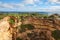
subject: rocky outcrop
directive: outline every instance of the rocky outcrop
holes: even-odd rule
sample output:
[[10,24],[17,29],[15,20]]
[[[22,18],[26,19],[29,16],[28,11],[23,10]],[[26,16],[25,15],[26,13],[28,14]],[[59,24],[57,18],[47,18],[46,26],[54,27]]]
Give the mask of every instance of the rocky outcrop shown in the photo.
[[56,19],[51,19],[47,18],[49,19],[43,19],[45,18],[41,19],[43,18],[38,18],[30,17],[26,19],[23,21],[23,24],[31,24],[36,28],[46,28],[51,30],[52,31],[56,30],[56,29],[60,30],[60,20]]
[[[36,28],[32,30],[27,31],[29,30],[24,31],[26,32],[20,33],[20,36],[19,37],[23,40],[38,40],[36,39],[41,40],[55,40],[53,36],[52,38],[52,31],[59,30],[60,30],[60,20],[56,18],[57,19],[53,18],[55,19],[47,18],[42,18],[30,17],[25,18],[27,19],[23,18],[26,20],[23,20],[23,24],[31,24]],[[24,35],[24,36],[23,37],[23,35]]]
[[[8,16],[0,20],[0,40],[16,40],[16,29],[17,31],[16,26],[20,25],[20,21],[18,24],[18,20],[14,17],[12,16]],[[16,22],[13,24],[10,23],[10,19],[12,19]]]
[[[31,32],[26,32],[20,33],[19,39],[20,38],[23,40],[55,40],[52,36],[51,31],[48,29],[35,29],[33,30],[29,31]],[[23,37],[23,35],[24,35],[24,36]]]
[[[58,30],[60,30],[60,20],[58,19],[51,19],[43,18],[31,17],[23,18],[26,19],[22,21],[20,22],[16,17],[10,16],[8,16],[6,17],[1,20],[0,21],[0,40],[16,40],[17,37],[21,38],[23,40],[38,40],[36,39],[41,40],[55,40],[53,36],[52,38],[52,34],[51,31]],[[26,31],[21,33],[21,32],[19,34],[19,31],[21,31],[20,29],[18,30],[17,26],[21,25],[22,22],[24,23],[22,24],[30,24],[34,26],[35,27],[31,30],[30,30],[26,28]],[[14,21],[14,23],[13,24],[9,22],[11,21],[8,20],[13,19]],[[17,33],[17,31],[18,31],[18,32]]]
[[0,20],[0,40],[12,40],[12,34],[11,34],[9,29],[10,27],[9,21],[7,20],[11,17],[5,17],[4,19]]

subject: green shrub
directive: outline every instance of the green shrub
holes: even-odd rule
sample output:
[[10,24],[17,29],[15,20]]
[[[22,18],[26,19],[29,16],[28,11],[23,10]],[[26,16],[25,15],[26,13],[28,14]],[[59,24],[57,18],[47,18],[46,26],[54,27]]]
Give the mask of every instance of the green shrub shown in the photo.
[[34,29],[34,26],[30,24],[23,24],[25,25],[21,25],[22,30],[23,29],[28,28],[30,30]]
[[34,29],[34,26],[30,24],[23,24],[19,27],[21,27],[21,30],[19,31],[24,32],[27,30],[24,28],[28,28],[26,29],[30,30]]
[[23,40],[20,38],[16,38],[16,40]]
[[52,32],[52,36],[57,40],[60,39],[60,30],[56,30]]
[[29,37],[32,37],[33,35],[33,33],[27,33],[28,38]]
[[15,20],[11,18],[9,21],[12,25],[13,24],[15,23]]
[[27,31],[24,29],[22,29],[18,31],[21,33]]

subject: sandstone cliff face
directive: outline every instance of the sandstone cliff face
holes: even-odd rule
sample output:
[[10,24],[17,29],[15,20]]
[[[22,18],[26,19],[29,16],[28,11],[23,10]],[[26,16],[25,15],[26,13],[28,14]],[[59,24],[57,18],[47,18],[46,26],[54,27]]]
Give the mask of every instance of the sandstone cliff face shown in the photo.
[[[0,40],[16,40],[16,29],[17,31],[16,26],[17,26],[21,24],[20,21],[18,24],[17,20],[18,21],[15,17],[11,16],[8,16],[0,20]],[[12,19],[16,22],[13,24],[10,23],[10,19]],[[14,38],[14,36],[15,36],[15,37]]]
[[0,40],[12,40],[12,35],[9,30],[10,26],[9,21],[8,22],[9,17],[5,17],[4,19],[0,20]]

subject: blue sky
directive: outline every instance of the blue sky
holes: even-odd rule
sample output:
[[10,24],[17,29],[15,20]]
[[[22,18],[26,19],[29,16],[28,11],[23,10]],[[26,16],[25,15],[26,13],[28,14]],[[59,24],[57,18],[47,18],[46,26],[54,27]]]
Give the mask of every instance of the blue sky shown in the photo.
[[27,11],[31,12],[34,11],[34,12],[38,11],[38,12],[42,11],[47,12],[60,12],[60,0],[0,0],[0,11],[20,11],[21,12],[25,11],[29,12]]

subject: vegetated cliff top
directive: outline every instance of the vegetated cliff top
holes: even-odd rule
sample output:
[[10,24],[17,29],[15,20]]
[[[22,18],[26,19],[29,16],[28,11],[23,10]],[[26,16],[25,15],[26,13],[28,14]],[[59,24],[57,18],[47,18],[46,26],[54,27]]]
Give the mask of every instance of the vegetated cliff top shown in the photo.
[[[48,28],[50,27],[56,29],[57,28],[58,29],[60,25],[60,15],[56,14],[50,15],[51,16],[46,16],[42,17],[42,16],[37,17],[38,13],[37,15],[33,14],[30,14],[33,16],[20,16],[18,14],[18,16],[15,16],[16,17],[18,18],[18,20],[22,19],[24,19],[20,22],[23,22],[25,24],[33,24],[35,26],[39,26],[37,27],[44,26],[42,27],[46,26],[44,27]],[[21,18],[19,19],[18,17],[19,16]],[[14,16],[11,16],[10,14],[11,17],[14,17]],[[40,15],[40,14],[39,13],[39,15]],[[56,26],[56,27],[55,28],[55,26]],[[9,16],[9,15],[8,15],[8,16]]]
[[43,17],[43,19],[41,16],[41,18],[34,16],[30,17],[32,16],[21,17],[25,20],[22,21],[24,25],[25,24],[31,24],[35,26],[37,28],[41,28],[39,27],[44,28],[48,28],[52,30],[56,30],[56,29],[60,30],[60,15],[56,14],[52,14],[54,15],[51,15],[47,17]]
[[[55,17],[55,16],[59,16],[55,14],[55,15],[52,16],[53,17],[53,19],[52,18],[50,18],[51,16],[48,18],[48,17],[43,17],[43,18],[40,18],[35,16],[27,16],[27,17],[22,17],[24,20],[20,21],[22,23],[23,21],[24,27],[26,25],[27,26],[27,24],[30,24],[33,25],[35,28],[32,29],[32,30],[26,29],[26,31],[22,33],[21,33],[22,36],[21,37],[23,37],[23,39],[29,36],[26,36],[27,35],[27,33],[30,33],[31,32],[32,34],[30,39],[34,40],[35,38],[36,37],[37,40],[37,37],[38,37],[38,39],[41,39],[41,38],[39,38],[40,36],[39,36],[41,34],[44,36],[46,32],[46,36],[47,36],[46,38],[46,40],[48,40],[49,39],[50,40],[50,38],[47,39],[48,35],[51,37],[51,34],[49,34],[50,33],[50,31],[54,31],[54,30],[60,30],[60,20],[59,20],[59,17]],[[45,40],[44,37],[41,36]],[[8,17],[5,18],[8,19]],[[38,35],[38,36],[35,36],[35,35]],[[34,36],[32,36],[32,35],[34,35]],[[35,33],[37,33],[35,34]],[[13,16],[12,16],[13,17]],[[58,19],[57,18],[58,18]],[[21,26],[20,26],[21,27]],[[49,33],[48,33],[49,32]],[[30,35],[30,34],[29,34]],[[43,35],[44,34],[44,35]],[[24,35],[24,36],[23,35]],[[33,37],[34,37],[34,38]],[[32,38],[33,38],[33,39]]]
[[[22,17],[24,19],[21,21],[22,23],[24,25],[22,26],[23,28],[21,28],[22,29],[22,33],[20,32],[20,34],[18,34],[19,38],[21,38],[22,40],[37,40],[38,39],[38,40],[55,40],[56,39],[57,40],[56,37],[60,33],[57,31],[56,34],[54,34],[55,33],[55,30],[60,30],[60,19],[59,19],[59,15],[55,14],[54,15],[51,15],[47,17],[43,17],[43,18],[42,17],[40,18],[40,17],[36,17],[36,16],[26,16],[26,17]],[[29,25],[33,25],[34,27],[32,30],[29,30],[29,28],[27,28],[32,26],[29,26]],[[53,38],[52,35],[54,36]],[[18,30],[21,31],[21,30]],[[52,34],[53,31],[53,34]],[[30,24],[28,25],[28,24]],[[25,27],[27,27],[25,28]],[[23,35],[25,35],[23,36]],[[20,27],[21,27],[21,26]],[[23,30],[24,29],[24,30]],[[20,36],[19,35],[20,35]],[[55,36],[54,35],[55,35]],[[55,38],[54,38],[55,37]]]

